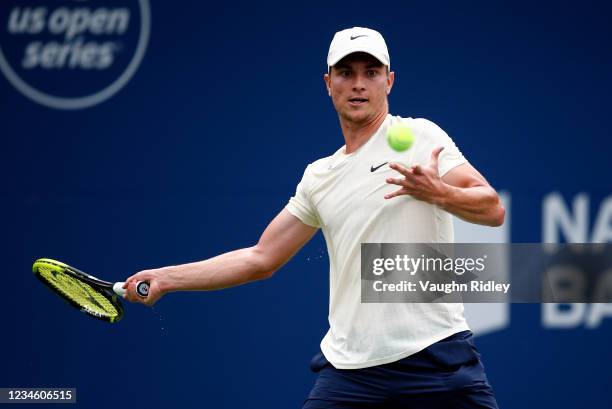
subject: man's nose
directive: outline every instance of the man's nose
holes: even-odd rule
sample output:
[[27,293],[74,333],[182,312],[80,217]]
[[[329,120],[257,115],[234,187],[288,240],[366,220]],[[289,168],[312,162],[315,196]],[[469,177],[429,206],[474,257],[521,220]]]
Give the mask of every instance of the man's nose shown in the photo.
[[366,78],[365,75],[357,74],[354,77],[353,90],[365,90],[365,82]]

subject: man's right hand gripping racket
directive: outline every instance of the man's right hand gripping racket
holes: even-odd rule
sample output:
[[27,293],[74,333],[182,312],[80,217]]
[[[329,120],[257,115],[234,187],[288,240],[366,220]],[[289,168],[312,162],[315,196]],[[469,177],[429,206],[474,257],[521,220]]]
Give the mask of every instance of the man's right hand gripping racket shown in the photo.
[[[112,323],[119,321],[123,315],[123,308],[119,298],[126,294],[126,289],[122,288],[125,282],[110,283],[99,279],[61,262],[46,258],[42,258],[35,261],[33,265],[33,272],[37,278],[70,304],[90,316],[98,319]],[[139,296],[146,297],[149,291],[149,283],[139,281],[136,285],[136,290]]]

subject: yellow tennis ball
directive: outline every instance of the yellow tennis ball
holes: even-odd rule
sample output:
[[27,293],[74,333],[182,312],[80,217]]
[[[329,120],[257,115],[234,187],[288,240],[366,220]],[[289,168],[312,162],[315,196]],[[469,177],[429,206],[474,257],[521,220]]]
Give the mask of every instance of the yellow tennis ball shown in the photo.
[[399,123],[390,127],[387,134],[387,141],[391,148],[399,152],[405,151],[411,147],[414,141],[414,135],[412,131],[408,126],[403,123]]

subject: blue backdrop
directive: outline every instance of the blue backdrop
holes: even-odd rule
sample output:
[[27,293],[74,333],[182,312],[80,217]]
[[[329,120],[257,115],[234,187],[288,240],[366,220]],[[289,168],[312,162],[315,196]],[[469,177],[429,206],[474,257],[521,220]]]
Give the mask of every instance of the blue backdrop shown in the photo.
[[[111,97],[82,109],[57,109],[34,99],[12,82],[6,68],[0,78],[2,251],[5,282],[0,304],[4,317],[0,338],[0,387],[77,387],[78,408],[100,408],[115,404],[215,408],[297,408],[315,381],[307,366],[327,328],[328,260],[320,233],[271,280],[217,292],[170,294],[152,309],[137,305],[126,306],[126,317],[115,326],[91,319],[68,307],[33,278],[30,265],[38,257],[52,257],[110,280],[121,280],[142,269],[199,260],[255,243],[268,222],[285,206],[308,163],[333,152],[344,143],[337,118],[323,84],[327,48],[335,31],[360,24],[380,30],[387,40],[397,81],[390,96],[391,113],[431,119],[447,131],[470,161],[508,198],[507,240],[515,242],[612,240],[609,119],[612,72],[610,9],[606,3],[550,2],[415,2],[231,3],[111,2],[115,7],[130,7],[129,26],[120,20],[76,33],[78,19],[58,14],[45,32],[27,33],[8,21],[15,8],[46,7],[47,17],[60,6],[68,10],[101,7],[95,1],[32,1],[0,3],[0,43],[5,61],[24,82],[47,94],[68,98],[93,94],[119,78],[132,61],[148,21],[151,27],[143,57],[130,77]],[[566,325],[556,325],[546,318],[541,305],[512,305],[503,325],[476,338],[501,408],[560,408],[611,407],[612,317],[588,305]],[[111,66],[92,68],[77,39],[101,45],[109,41],[114,58]],[[39,53],[36,67],[24,67],[26,52]],[[54,41],[51,51],[26,47],[37,40],[41,47]],[[565,212],[575,227],[559,222]],[[62,61],[61,44],[69,44]]]

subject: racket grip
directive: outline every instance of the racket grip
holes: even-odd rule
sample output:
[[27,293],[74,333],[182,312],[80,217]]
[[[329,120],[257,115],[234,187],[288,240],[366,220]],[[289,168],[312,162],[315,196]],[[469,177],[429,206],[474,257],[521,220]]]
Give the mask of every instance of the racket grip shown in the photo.
[[[149,283],[144,281],[140,281],[136,283],[136,291],[139,296],[144,298],[144,297],[148,296],[149,288]],[[126,294],[126,289],[123,288],[124,282],[118,282],[113,285],[113,291],[118,295],[122,297]]]

